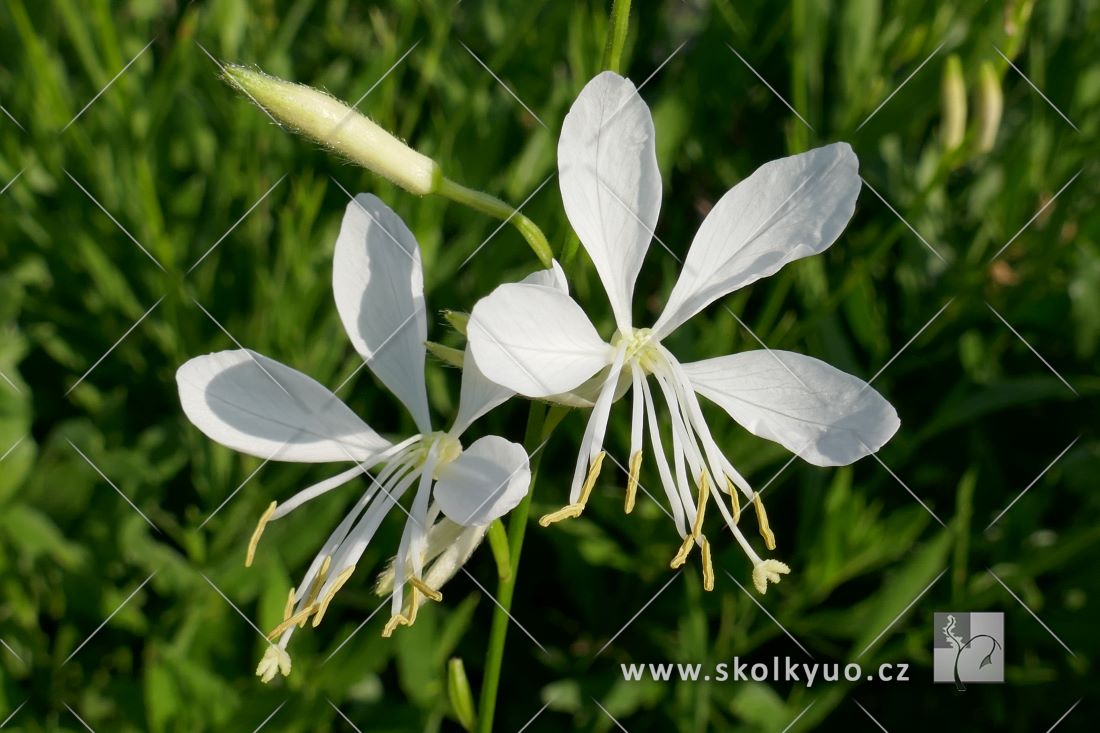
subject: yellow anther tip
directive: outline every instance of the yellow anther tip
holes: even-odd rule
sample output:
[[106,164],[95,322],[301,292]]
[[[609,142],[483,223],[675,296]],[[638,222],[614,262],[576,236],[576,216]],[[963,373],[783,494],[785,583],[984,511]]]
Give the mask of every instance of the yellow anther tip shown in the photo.
[[706,474],[704,471],[700,476],[695,520],[692,529],[692,535],[697,539],[701,537],[702,530],[707,502],[709,497],[709,485]]
[[715,581],[711,552],[711,547],[709,541],[704,538],[701,553],[702,559],[703,581],[705,591],[713,591],[714,587]]
[[290,628],[306,620],[315,610],[313,606],[307,606],[296,614],[288,617],[275,627],[267,636],[268,640],[273,640],[277,638]]
[[443,597],[440,591],[433,588],[419,578],[413,577],[409,580],[411,585],[425,595],[426,597],[435,602],[441,602]]
[[306,601],[307,605],[313,604],[317,599],[319,592],[328,577],[328,573],[331,562],[331,555],[325,555],[317,574],[311,584],[309,592]]
[[603,450],[591,462],[587,476],[582,486],[580,499],[576,504],[570,506],[579,506],[582,511],[590,496],[601,470],[602,464],[606,454]]
[[293,611],[295,598],[295,588],[292,587],[289,592],[287,601],[284,610],[283,621],[285,621],[291,617]]
[[389,638],[395,629],[400,625],[404,625],[408,623],[408,619],[401,614],[397,614],[392,616],[387,622],[382,632],[382,637]]
[[584,508],[583,504],[570,504],[556,511],[542,516],[538,521],[539,525],[543,527],[547,527],[557,522],[567,519],[579,517],[582,513]]
[[696,539],[695,536],[689,534],[683,541],[678,551],[670,563],[671,569],[676,569],[682,566],[686,561],[691,549],[694,545]]
[[631,456],[629,464],[628,478],[624,510],[626,514],[630,514],[635,506],[636,495],[639,482],[639,476],[642,457],[642,451],[637,451]]
[[351,576],[355,569],[356,565],[350,565],[342,570],[338,576],[333,580],[331,586],[320,601],[315,615],[312,624],[314,628],[318,627],[323,619],[329,605],[337,593]]
[[256,550],[260,539],[266,526],[277,506],[277,502],[273,500],[259,519],[256,527],[250,539],[246,555],[245,567],[251,567],[254,559]]
[[760,533],[765,542],[766,547],[770,551],[774,551],[776,544],[774,533],[772,532],[765,509],[758,491],[753,496],[753,502],[755,506],[757,520]]
[[727,490],[730,496],[733,520],[734,524],[738,523],[740,518],[741,510],[740,502],[737,488],[729,477],[726,477]]

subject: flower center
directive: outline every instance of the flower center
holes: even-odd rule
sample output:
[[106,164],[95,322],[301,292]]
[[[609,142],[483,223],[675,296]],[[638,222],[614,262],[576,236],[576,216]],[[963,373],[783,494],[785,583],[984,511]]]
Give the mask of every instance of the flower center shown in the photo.
[[617,332],[612,340],[612,346],[619,347],[625,344],[626,350],[624,361],[629,362],[633,361],[647,373],[653,372],[655,367],[660,361],[660,353],[657,347],[660,342],[653,338],[652,330],[648,328],[634,329],[630,333]]
[[462,452],[463,448],[458,438],[442,431],[437,431],[426,435],[417,447],[418,454],[416,459],[422,464],[426,459],[433,446],[437,446],[437,461],[433,478],[438,479],[439,471],[445,466],[457,459]]

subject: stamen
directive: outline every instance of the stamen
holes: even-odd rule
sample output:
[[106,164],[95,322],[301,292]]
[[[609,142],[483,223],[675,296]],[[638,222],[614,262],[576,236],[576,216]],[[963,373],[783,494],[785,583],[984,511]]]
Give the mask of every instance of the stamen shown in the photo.
[[682,534],[686,533],[686,525],[683,506],[679,499],[676,485],[670,469],[657,422],[652,392],[646,379],[641,378],[639,370],[635,370],[635,389],[640,390],[644,400],[644,410],[649,428],[649,434],[661,484],[673,513],[673,519],[678,532]]
[[702,526],[707,502],[709,497],[709,485],[706,474],[704,471],[700,476],[699,490],[697,504],[697,510],[694,525],[693,523],[692,535],[698,540],[701,536]]
[[727,488],[731,498],[731,502],[733,518],[733,523],[735,524],[739,522],[741,510],[740,502],[738,492],[739,491],[730,478],[726,476]]
[[639,476],[643,453],[640,449],[631,456],[629,463],[629,469],[625,503],[625,513],[630,514],[634,508],[637,490],[639,483]]
[[415,577],[411,577],[409,581],[412,586],[434,602],[442,602],[442,594],[437,590],[432,588],[419,578]]
[[443,600],[440,592],[432,588],[420,578],[410,577],[409,582],[413,587],[409,596],[407,615],[403,614],[396,614],[390,618],[383,630],[382,636],[388,638],[399,625],[412,626],[415,622],[420,602],[420,593],[432,600],[437,602]]
[[320,590],[327,579],[331,560],[331,556],[326,554],[310,588],[305,604],[308,606],[315,603]]
[[407,618],[407,625],[410,626],[414,624],[416,619],[419,605],[419,590],[415,587],[413,587],[410,592],[410,609]]
[[599,475],[606,452],[601,451],[592,462],[582,488],[579,500],[556,511],[542,516],[539,520],[539,526],[547,527],[554,523],[565,519],[579,517],[584,509]]
[[753,501],[755,505],[756,515],[760,533],[764,540],[766,546],[769,551],[775,550],[776,544],[774,534],[770,528],[766,512],[759,494],[759,492],[755,492]]
[[676,569],[682,566],[685,562],[696,539],[695,535],[689,534],[684,539],[677,553],[669,564],[672,569]]
[[712,563],[711,548],[709,541],[704,537],[701,552],[704,590],[711,591],[714,589],[714,572]]
[[283,621],[289,619],[293,611],[295,600],[295,588],[290,588],[290,589],[283,616]]
[[397,614],[392,616],[387,622],[382,633],[382,637],[389,638],[395,629],[400,625],[407,625],[410,621],[403,615]]
[[579,517],[583,511],[584,507],[578,504],[570,504],[556,511],[543,515],[538,521],[539,525],[544,528],[562,520]]
[[313,629],[318,627],[323,618],[328,606],[336,594],[343,586],[353,573],[355,569],[355,565],[350,565],[343,570],[332,582],[332,586],[321,600],[317,609],[312,624]]
[[277,638],[284,632],[310,616],[316,609],[312,606],[308,606],[294,615],[287,618],[274,628],[267,636],[268,640],[273,640]]
[[582,488],[580,500],[578,502],[582,509],[586,504],[589,498],[595,483],[600,473],[603,461],[606,455],[606,451],[601,451],[592,462],[587,476]]
[[272,501],[260,518],[256,527],[250,539],[247,551],[246,558],[245,567],[251,567],[253,562],[258,543],[267,524],[276,509],[277,505],[277,501]]

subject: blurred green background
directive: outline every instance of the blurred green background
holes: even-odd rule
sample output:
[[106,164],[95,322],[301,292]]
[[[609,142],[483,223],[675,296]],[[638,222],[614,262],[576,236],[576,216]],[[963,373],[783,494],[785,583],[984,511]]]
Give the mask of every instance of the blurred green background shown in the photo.
[[[1100,6],[1084,2],[937,2],[668,0],[635,4],[626,67],[654,111],[665,194],[658,236],[682,253],[709,205],[760,163],[832,140],[848,140],[859,154],[865,186],[853,222],[833,248],[736,294],[711,310],[677,333],[670,348],[686,360],[759,347],[749,328],[770,346],[809,354],[870,379],[898,407],[903,428],[875,459],[837,470],[807,466],[713,412],[710,424],[736,466],[768,494],[771,522],[792,575],[756,603],[730,579],[747,586],[749,567],[732,541],[716,542],[717,590],[705,594],[694,565],[669,582],[678,538],[661,510],[646,499],[629,519],[622,514],[623,473],[605,470],[584,518],[528,532],[513,615],[548,651],[511,626],[496,729],[533,731],[784,731],[829,730],[941,730],[1045,731],[1082,698],[1056,730],[1094,730],[1100,554],[1100,440],[1096,428],[1100,331],[1100,211],[1097,207]],[[600,68],[608,8],[602,3],[395,0],[391,3],[8,0],[0,9],[0,546],[0,717],[5,730],[190,731],[457,730],[444,693],[446,660],[462,657],[477,693],[493,604],[469,578],[458,577],[412,627],[382,640],[383,613],[350,637],[378,604],[370,582],[396,545],[402,523],[392,516],[319,628],[294,636],[292,677],[265,687],[253,675],[263,642],[227,599],[264,629],[279,621],[286,593],[356,492],[346,488],[267,531],[256,566],[243,568],[244,549],[260,511],[331,469],[257,462],[212,444],[179,411],[173,371],[190,356],[234,346],[215,319],[240,342],[335,386],[360,365],[339,324],[330,289],[332,248],[348,191],[374,191],[407,219],[424,251],[429,307],[465,310],[495,286],[537,266],[517,233],[503,228],[466,267],[459,267],[498,224],[437,198],[418,199],[286,133],[218,80],[213,57],[253,65],[354,101],[381,79],[359,108],[439,161],[451,177],[519,204],[555,171],[556,132],[573,96]],[[909,684],[623,683],[619,663],[807,659],[769,614],[820,662],[910,663]],[[1006,684],[955,689],[931,684],[932,611],[1000,610],[1006,614]],[[569,415],[546,450],[533,516],[563,504],[584,415]],[[407,416],[364,369],[340,394],[381,430],[411,429]],[[676,262],[655,244],[638,283],[643,321],[655,318],[676,274]],[[571,241],[555,178],[524,207],[559,251]],[[583,252],[568,267],[575,292],[609,336],[613,329],[603,293]],[[433,409],[449,418],[458,393],[455,371],[429,365]],[[496,411],[475,429],[520,437],[525,410],[518,401]],[[625,464],[629,408],[618,406],[607,447]],[[492,555],[483,547],[467,567],[488,591],[496,588]],[[470,54],[475,52],[545,123],[545,129]],[[1070,124],[997,52],[999,48],[1074,124]],[[429,337],[462,345],[438,318]],[[986,526],[1028,485],[1032,488],[987,531]],[[747,64],[799,111],[801,123]]]

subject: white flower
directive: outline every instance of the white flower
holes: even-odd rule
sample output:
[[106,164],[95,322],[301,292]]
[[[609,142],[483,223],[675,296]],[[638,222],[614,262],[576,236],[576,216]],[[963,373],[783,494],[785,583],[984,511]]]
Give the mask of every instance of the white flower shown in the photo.
[[[441,600],[438,588],[456,572],[483,536],[488,523],[512,509],[526,494],[531,480],[527,452],[518,444],[490,435],[463,447],[459,438],[472,422],[513,395],[485,378],[469,355],[464,361],[458,415],[449,431],[432,431],[424,379],[426,320],[420,252],[414,236],[398,216],[373,195],[361,194],[348,205],[335,249],[333,286],[337,308],[351,341],[379,380],[395,394],[410,412],[420,432],[396,445],[379,435],[324,386],[297,370],[249,350],[226,351],[190,359],[176,374],[185,415],[208,437],[235,450],[266,459],[307,463],[352,462],[353,467],[302,491],[281,505],[273,502],[261,518],[249,544],[246,565],[251,565],[263,527],[319,496],[365,474],[371,484],[325,542],[296,590],[291,589],[282,623],[268,636],[279,643],[270,647],[256,672],[267,682],[277,671],[288,675],[291,661],[284,650],[295,628],[311,618],[317,627],[336,592],[347,580],[384,518],[409,490],[414,494],[386,590],[392,597],[392,616],[383,634],[389,635],[397,625],[411,624],[425,599]],[[537,272],[524,282],[553,284],[561,270]],[[377,478],[366,472],[378,467]]]
[[[544,525],[582,513],[604,459],[603,442],[612,402],[629,389],[633,399],[626,511],[633,509],[646,431],[682,543],[671,567],[681,566],[696,543],[701,549],[705,587],[713,587],[710,545],[702,533],[704,511],[711,498],[753,564],[753,581],[760,593],[790,570],[784,563],[759,557],[737,526],[740,515],[737,488],[753,503],[767,549],[774,550],[774,539],[760,498],[724,456],[705,423],[697,394],[709,398],[755,435],[776,441],[817,466],[845,465],[879,449],[900,426],[893,407],[867,384],[818,360],[785,351],[761,350],[681,364],[661,343],[675,328],[716,300],[780,269],[790,261],[822,252],[835,241],[851,217],[860,187],[856,156],[843,142],[765,164],[719,199],[698,230],[663,313],[651,328],[635,328],[630,310],[633,288],[657,221],[662,192],[650,112],[630,81],[606,71],[585,86],[564,121],[558,149],[559,179],[566,213],[594,264],[609,297],[618,329],[609,342],[602,339],[580,306],[559,290],[532,284],[504,284],[474,306],[468,326],[469,348],[487,377],[524,396],[540,398],[566,393],[595,378],[601,384],[583,439],[571,487],[569,505],[539,520]],[[671,423],[671,466],[661,441],[650,377],[655,382]],[[721,500],[721,491],[730,494],[731,507]]]

